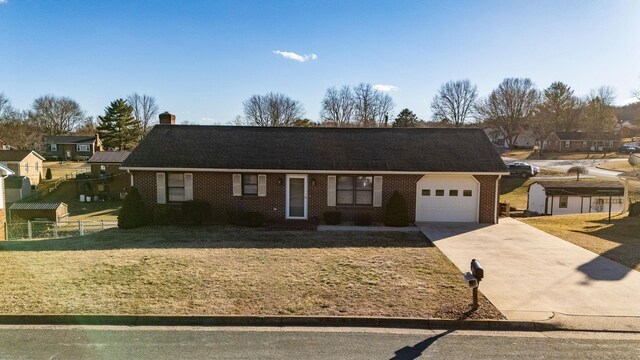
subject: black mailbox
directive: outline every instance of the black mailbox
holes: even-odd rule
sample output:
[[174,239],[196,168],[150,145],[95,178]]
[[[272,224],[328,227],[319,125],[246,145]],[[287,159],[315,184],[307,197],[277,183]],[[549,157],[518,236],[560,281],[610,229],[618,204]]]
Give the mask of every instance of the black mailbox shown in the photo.
[[475,278],[479,281],[483,279],[484,275],[484,271],[481,265],[478,260],[474,259],[471,262],[471,272]]

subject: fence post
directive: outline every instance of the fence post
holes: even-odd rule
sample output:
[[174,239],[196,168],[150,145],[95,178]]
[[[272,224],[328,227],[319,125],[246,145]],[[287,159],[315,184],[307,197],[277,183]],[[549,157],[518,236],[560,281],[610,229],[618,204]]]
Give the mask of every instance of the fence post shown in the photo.
[[105,220],[101,219],[101,230],[104,230],[104,221]]
[[54,227],[53,225],[54,233],[54,237],[57,238],[58,236],[57,226],[58,222],[56,222],[58,221],[54,222]]
[[32,224],[30,220],[28,220],[27,223],[28,237],[30,241],[32,238]]
[[10,240],[9,235],[10,231],[9,233],[9,224],[6,222],[4,222],[5,239],[8,241]]
[[84,235],[84,227],[83,220],[78,220],[79,228],[80,235]]

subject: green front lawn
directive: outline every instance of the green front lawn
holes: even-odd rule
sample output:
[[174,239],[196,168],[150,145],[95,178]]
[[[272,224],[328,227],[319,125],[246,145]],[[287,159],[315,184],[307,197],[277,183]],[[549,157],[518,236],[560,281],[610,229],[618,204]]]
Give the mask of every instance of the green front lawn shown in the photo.
[[329,232],[283,232],[215,227],[149,227],[128,231],[113,229],[82,237],[58,240],[0,242],[0,253],[3,275],[0,279],[0,313],[103,314],[260,314],[385,316],[453,318],[502,318],[501,314],[481,295],[481,311],[470,314],[471,292],[462,281],[462,275],[444,255],[419,233]]

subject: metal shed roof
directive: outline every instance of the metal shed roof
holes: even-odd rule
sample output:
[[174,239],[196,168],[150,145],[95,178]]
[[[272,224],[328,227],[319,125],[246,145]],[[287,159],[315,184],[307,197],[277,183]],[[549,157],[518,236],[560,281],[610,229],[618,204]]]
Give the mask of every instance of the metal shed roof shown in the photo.
[[58,208],[63,205],[66,206],[68,205],[63,202],[19,202],[11,205],[9,210],[54,210]]

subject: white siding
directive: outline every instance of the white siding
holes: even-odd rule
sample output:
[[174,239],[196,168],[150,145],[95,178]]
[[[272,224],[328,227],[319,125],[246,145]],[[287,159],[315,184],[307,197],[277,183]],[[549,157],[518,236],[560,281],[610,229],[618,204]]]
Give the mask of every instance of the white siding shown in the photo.
[[534,212],[540,214],[545,214],[545,204],[546,196],[544,188],[538,183],[534,183],[529,187],[528,194],[528,202],[527,211]]
[[[589,204],[589,197],[585,197],[577,195],[573,196],[568,196],[567,208],[560,208],[560,196],[554,195],[552,202],[552,197],[548,195],[547,215],[554,215],[576,214],[585,213],[608,213],[609,209],[609,197],[591,197],[591,201]],[[624,201],[622,196],[612,197],[611,212],[614,213],[619,213],[624,211]]]

